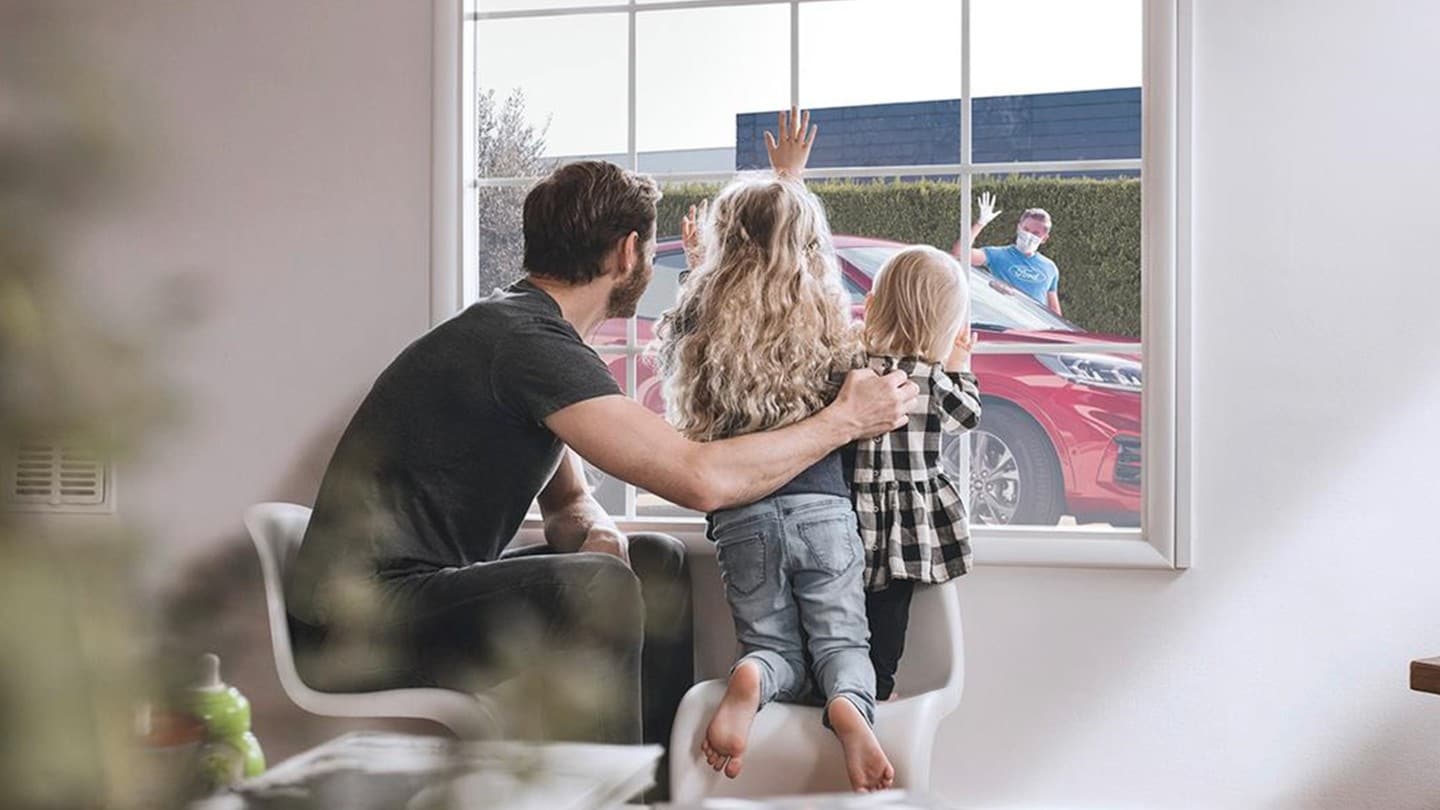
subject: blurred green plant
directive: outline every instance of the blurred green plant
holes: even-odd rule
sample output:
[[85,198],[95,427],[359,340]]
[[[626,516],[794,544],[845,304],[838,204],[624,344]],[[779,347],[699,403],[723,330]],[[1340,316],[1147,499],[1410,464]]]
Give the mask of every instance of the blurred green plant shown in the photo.
[[[133,458],[154,429],[176,417],[178,404],[145,359],[152,344],[142,332],[115,326],[76,289],[63,271],[63,247],[85,217],[126,185],[124,151],[105,120],[102,85],[70,55],[65,38],[65,7],[42,0],[9,0],[0,6],[0,464],[10,462],[20,447],[57,444],[118,463]],[[138,537],[108,520],[52,521],[0,507],[0,646],[7,660],[0,676],[0,808],[151,807],[165,800],[148,791],[133,728],[136,706],[157,680],[144,655],[142,602],[136,572],[142,546]]]

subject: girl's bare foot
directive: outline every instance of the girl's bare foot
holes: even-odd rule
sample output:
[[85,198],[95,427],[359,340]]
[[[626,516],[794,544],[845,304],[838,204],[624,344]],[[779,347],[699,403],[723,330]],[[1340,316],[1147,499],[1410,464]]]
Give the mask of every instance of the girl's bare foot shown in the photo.
[[828,703],[827,710],[830,723],[841,743],[845,753],[847,772],[853,789],[861,793],[893,787],[895,772],[863,714],[850,700],[842,696],[837,696]]
[[742,661],[735,668],[730,677],[726,692],[708,727],[701,748],[709,765],[718,772],[723,768],[726,776],[733,779],[741,772],[743,757],[753,719],[758,711],[761,685],[759,666],[755,661]]

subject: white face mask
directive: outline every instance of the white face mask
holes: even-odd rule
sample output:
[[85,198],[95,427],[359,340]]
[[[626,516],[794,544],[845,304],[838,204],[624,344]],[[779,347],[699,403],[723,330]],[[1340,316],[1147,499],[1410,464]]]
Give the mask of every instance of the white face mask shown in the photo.
[[1041,238],[1030,232],[1023,230],[1018,230],[1015,242],[1016,248],[1027,255],[1033,255],[1038,249],[1042,241]]

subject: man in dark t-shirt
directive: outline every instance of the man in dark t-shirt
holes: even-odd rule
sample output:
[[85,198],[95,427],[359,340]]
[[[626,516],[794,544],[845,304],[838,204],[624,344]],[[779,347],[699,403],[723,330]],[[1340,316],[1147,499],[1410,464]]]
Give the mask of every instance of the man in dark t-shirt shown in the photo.
[[[359,689],[436,685],[471,691],[495,688],[509,696],[506,721],[547,737],[666,743],[675,708],[692,679],[689,588],[682,544],[669,536],[622,533],[592,498],[580,472],[579,458],[680,505],[704,511],[755,501],[841,445],[901,424],[916,392],[905,376],[853,371],[833,404],[804,422],[771,432],[703,444],[687,441],[647,409],[622,395],[607,368],[585,340],[606,318],[631,317],[651,275],[658,190],[653,181],[605,162],[587,161],[565,165],[531,189],[524,206],[525,279],[476,303],[415,341],[382,373],[348,425],[327,469],[304,541],[287,576],[286,589],[301,676],[322,689]],[[545,544],[507,551],[533,502],[543,517]]]

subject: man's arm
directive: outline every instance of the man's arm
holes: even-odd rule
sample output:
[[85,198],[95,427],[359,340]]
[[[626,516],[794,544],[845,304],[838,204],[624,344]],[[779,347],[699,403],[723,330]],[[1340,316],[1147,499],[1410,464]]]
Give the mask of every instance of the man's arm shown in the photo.
[[557,436],[586,459],[611,475],[646,489],[681,506],[706,512],[751,502],[763,498],[833,450],[856,439],[877,435],[903,425],[919,390],[902,371],[880,377],[865,369],[850,372],[835,402],[805,421],[776,430],[711,442],[690,442],[650,410],[623,396],[607,396],[582,401],[554,413],[544,421]]
[[[995,209],[995,199],[994,194],[988,192],[981,195],[978,201],[979,210],[975,221],[970,230],[970,236],[968,244],[974,245],[983,229],[1003,211]],[[987,260],[983,249],[971,247],[969,266],[978,267],[986,266]],[[957,239],[952,249],[952,253],[957,259],[963,257],[967,242],[963,239]]]
[[[969,265],[973,267],[986,267],[988,261],[984,250],[980,248],[971,248]],[[964,255],[966,241],[962,239],[956,241],[952,249],[952,254],[958,259]],[[978,227],[971,239],[972,244],[976,235],[978,235]]]
[[628,562],[628,542],[602,507],[593,498],[583,476],[580,459],[574,452],[567,450],[552,478],[537,498],[544,524],[545,539],[550,546],[561,552],[592,551],[612,554]]
[[1057,315],[1063,315],[1058,294],[1054,289],[1047,293],[1047,307]]

